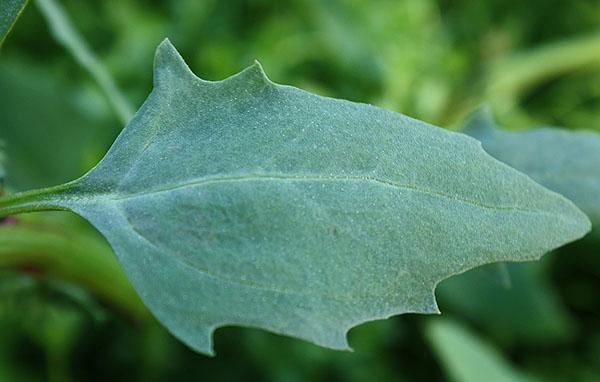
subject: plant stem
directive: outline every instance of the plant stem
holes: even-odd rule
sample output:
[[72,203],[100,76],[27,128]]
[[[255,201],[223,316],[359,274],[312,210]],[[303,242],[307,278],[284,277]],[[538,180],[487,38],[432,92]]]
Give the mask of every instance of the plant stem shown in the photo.
[[122,90],[119,88],[109,72],[88,45],[82,36],[76,29],[68,15],[63,8],[60,3],[53,0],[39,0],[35,3],[50,27],[50,31],[55,40],[70,52],[75,60],[91,75],[105,95],[110,106],[112,107],[123,126],[127,124],[134,114],[134,110],[130,104]]
[[491,70],[488,91],[491,96],[502,95],[514,96],[523,90],[544,80],[561,74],[589,68],[597,67],[600,63],[600,33],[595,33],[586,36],[564,40],[547,45],[527,53],[518,54],[498,62],[496,67]]
[[19,193],[2,197],[0,197],[0,217],[30,212],[43,211],[68,211],[69,209],[59,203],[63,197],[59,195],[70,188],[68,183],[62,185]]

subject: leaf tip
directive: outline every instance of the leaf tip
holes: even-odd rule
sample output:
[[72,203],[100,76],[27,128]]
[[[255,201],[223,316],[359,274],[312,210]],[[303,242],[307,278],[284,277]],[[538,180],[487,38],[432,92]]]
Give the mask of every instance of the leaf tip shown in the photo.
[[[554,223],[553,227],[557,230],[551,237],[556,241],[555,246],[557,247],[582,238],[590,232],[592,228],[592,224],[589,217],[574,203],[566,197],[565,197],[552,188],[547,189],[545,183],[539,183],[540,189],[540,197],[546,193],[551,192],[553,203],[547,207],[552,210],[558,220]],[[472,113],[467,119],[463,129],[463,132],[479,141],[482,149],[489,155],[511,167],[515,164],[508,158],[496,157],[493,150],[488,153],[488,149],[493,145],[494,140],[502,136],[506,132],[499,128],[488,105],[483,105]],[[523,171],[531,181],[536,182],[537,178],[533,176],[530,178],[530,171],[525,167],[516,166],[515,171]]]
[[588,215],[585,213],[570,200],[563,196],[558,194],[568,206],[571,213],[569,217],[572,220],[568,220],[568,225],[572,227],[572,236],[568,242],[578,240],[582,238],[588,234],[592,229],[592,223]]
[[164,84],[177,79],[192,78],[196,78],[187,65],[184,60],[175,47],[167,37],[157,46],[154,62],[154,86],[158,87]]
[[254,60],[254,63],[240,72],[229,78],[234,81],[240,81],[251,87],[256,87],[261,88],[274,85],[274,83],[269,79],[264,70],[262,66],[258,60]]

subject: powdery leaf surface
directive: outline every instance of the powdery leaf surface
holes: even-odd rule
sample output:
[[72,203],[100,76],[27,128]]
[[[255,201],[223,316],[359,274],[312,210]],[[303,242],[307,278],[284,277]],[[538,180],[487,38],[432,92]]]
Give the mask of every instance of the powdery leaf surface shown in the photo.
[[172,333],[197,351],[212,353],[212,332],[220,326],[235,325],[258,327],[336,349],[348,349],[347,330],[360,323],[409,312],[438,313],[433,291],[438,281],[487,262],[533,260],[552,249],[582,236],[589,230],[589,221],[572,203],[484,153],[478,141],[374,106],[317,96],[293,87],[277,85],[268,80],[258,63],[223,81],[206,82],[193,75],[172,45],[167,40],[159,46],[155,61],[155,89],[100,163],[81,179],[30,199],[31,205],[70,209],[86,218],[107,238],[141,298]]
[[12,28],[14,24],[27,4],[28,0],[0,0],[0,46]]

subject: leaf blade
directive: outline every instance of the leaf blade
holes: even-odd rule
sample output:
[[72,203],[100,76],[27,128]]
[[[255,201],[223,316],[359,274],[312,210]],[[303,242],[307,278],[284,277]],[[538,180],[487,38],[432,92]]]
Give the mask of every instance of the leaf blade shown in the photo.
[[582,236],[590,228],[586,217],[565,199],[487,155],[476,140],[371,106],[316,96],[298,89],[271,83],[258,63],[224,81],[208,82],[194,76],[168,40],[157,49],[154,91],[99,164],[83,178],[63,188],[33,196],[28,203],[67,208],[86,218],[107,238],[143,301],[171,332],[197,351],[212,354],[212,331],[224,325],[252,326],[300,338],[331,348],[348,349],[346,332],[359,323],[409,312],[438,313],[433,291],[439,280],[487,262],[536,259],[550,249]]

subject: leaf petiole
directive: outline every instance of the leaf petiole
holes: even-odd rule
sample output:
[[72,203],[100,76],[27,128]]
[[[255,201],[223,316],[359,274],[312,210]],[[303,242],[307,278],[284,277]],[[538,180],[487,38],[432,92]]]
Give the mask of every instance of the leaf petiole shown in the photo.
[[0,197],[0,217],[4,217],[10,215],[32,212],[45,211],[67,211],[69,209],[56,203],[61,199],[59,195],[70,188],[70,183],[66,183],[58,186],[51,187],[29,191],[19,193]]

